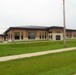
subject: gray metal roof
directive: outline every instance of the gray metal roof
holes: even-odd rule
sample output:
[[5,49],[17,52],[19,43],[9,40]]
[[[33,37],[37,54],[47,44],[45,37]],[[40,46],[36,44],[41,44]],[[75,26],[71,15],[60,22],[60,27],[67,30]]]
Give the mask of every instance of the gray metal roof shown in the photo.
[[[35,30],[46,30],[54,28],[58,28],[63,29],[63,27],[57,26],[53,26],[49,27],[45,26],[19,26],[15,27],[11,27],[7,29],[4,33],[5,35],[9,30],[14,29],[23,29],[26,30],[24,29]],[[76,30],[72,29],[65,29],[68,31],[76,31]]]
[[10,27],[13,28],[22,28],[25,29],[23,28],[28,29],[47,29],[49,27],[43,26],[20,26],[16,27]]

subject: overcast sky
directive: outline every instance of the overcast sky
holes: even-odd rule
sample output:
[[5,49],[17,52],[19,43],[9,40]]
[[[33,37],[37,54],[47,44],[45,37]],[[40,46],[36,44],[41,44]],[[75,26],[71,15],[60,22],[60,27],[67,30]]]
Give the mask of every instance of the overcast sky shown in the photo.
[[[21,26],[32,25],[36,25],[34,26],[38,25],[41,26],[39,25],[44,26],[63,26],[63,0],[0,0],[0,33],[1,33],[7,29],[8,27],[13,26]],[[65,0],[66,2],[66,24],[67,28],[71,28],[76,29],[76,0]]]

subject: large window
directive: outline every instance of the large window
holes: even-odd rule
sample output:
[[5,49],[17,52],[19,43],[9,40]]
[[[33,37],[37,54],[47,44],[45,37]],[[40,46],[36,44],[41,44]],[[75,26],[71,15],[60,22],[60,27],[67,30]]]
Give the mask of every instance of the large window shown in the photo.
[[46,39],[46,33],[45,32],[41,32],[39,38],[42,39]]
[[23,32],[21,32],[21,39],[23,39]]
[[42,33],[42,39],[45,39],[45,33]]
[[28,39],[35,39],[35,32],[28,32]]
[[10,39],[12,39],[12,34],[8,34],[8,39],[12,40]]
[[20,39],[20,32],[15,32],[15,40]]
[[56,35],[56,40],[60,40],[61,39],[60,35]]
[[10,39],[10,34],[8,34],[8,39]]
[[52,39],[52,35],[49,35],[49,39]]
[[46,38],[46,32],[45,34],[45,40]]
[[39,38],[41,39],[41,32]]
[[4,41],[6,41],[6,37],[4,37]]

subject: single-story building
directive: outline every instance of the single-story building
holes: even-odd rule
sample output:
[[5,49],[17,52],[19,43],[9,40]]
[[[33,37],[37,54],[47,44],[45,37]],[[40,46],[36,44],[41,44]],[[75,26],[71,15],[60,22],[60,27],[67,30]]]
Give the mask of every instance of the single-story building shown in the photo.
[[[4,33],[0,35],[0,40],[5,41],[10,41],[23,40],[45,40],[43,39],[48,40],[46,39],[53,40],[63,40],[64,35],[63,34],[63,27],[53,26],[49,27],[41,26],[23,26],[21,27],[11,27],[7,29]],[[72,29],[66,29],[66,38],[76,38],[76,30]]]

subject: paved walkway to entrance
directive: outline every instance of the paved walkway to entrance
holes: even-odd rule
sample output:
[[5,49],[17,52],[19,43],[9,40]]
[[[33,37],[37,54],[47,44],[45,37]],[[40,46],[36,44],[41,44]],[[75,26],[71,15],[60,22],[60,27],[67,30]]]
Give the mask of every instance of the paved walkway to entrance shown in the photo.
[[0,63],[2,61],[6,61],[15,59],[26,58],[36,56],[48,54],[53,53],[62,52],[67,51],[76,50],[76,47],[72,47],[74,48],[66,48],[54,50],[51,50],[39,52],[30,53],[26,54],[14,55],[10,56],[0,57]]

